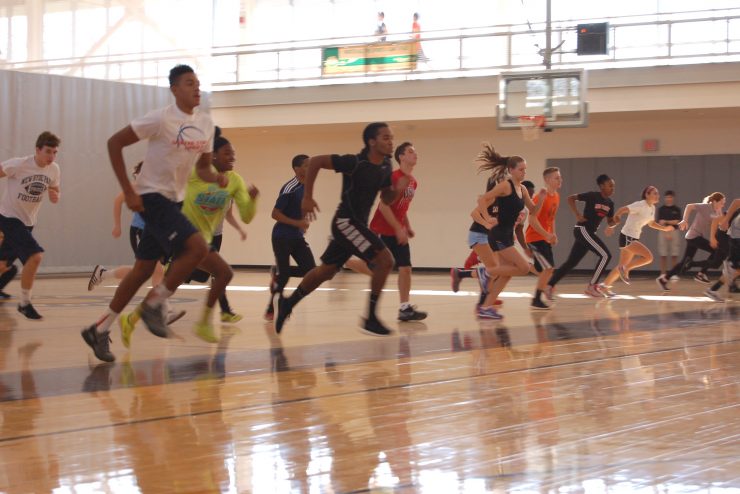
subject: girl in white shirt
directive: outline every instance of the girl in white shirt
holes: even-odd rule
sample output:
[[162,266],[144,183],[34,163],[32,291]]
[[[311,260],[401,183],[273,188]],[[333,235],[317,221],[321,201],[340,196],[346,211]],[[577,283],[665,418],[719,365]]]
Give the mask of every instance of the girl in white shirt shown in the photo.
[[655,221],[655,206],[659,201],[659,190],[653,186],[647,186],[642,193],[642,200],[633,203],[619,208],[615,214],[615,220],[627,213],[628,216],[621,231],[619,239],[620,257],[618,265],[609,273],[604,282],[605,288],[604,292],[608,297],[615,294],[608,289],[619,276],[626,284],[630,283],[629,274],[631,270],[649,264],[653,261],[653,256],[650,250],[639,240],[642,229],[646,226],[663,231],[675,230],[673,226],[661,225]]

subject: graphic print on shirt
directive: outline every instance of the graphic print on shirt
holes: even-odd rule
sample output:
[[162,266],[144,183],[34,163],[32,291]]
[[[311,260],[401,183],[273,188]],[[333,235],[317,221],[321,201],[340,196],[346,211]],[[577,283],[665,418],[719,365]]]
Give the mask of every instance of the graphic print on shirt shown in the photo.
[[188,151],[198,153],[204,152],[207,142],[206,136],[204,132],[196,126],[185,124],[181,124],[178,131],[175,139],[172,144],[173,144],[178,148],[183,147]]
[[208,187],[208,190],[197,194],[194,201],[196,207],[205,215],[213,215],[224,209],[231,198],[227,190],[220,188],[215,184]]
[[21,185],[26,192],[27,193],[19,192],[17,198],[17,199],[24,202],[37,203],[42,201],[43,195],[46,191],[51,183],[51,179],[47,175],[38,174],[26,177],[21,181]]

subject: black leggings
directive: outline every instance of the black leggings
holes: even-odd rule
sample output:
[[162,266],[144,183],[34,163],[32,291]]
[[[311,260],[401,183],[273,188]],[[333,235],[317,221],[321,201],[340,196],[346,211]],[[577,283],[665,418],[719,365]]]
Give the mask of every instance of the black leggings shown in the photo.
[[693,258],[699,250],[703,250],[713,255],[714,249],[712,249],[708,240],[701,236],[690,239],[687,239],[684,253],[682,258],[670,271],[666,273],[666,278],[670,279],[671,277],[679,274],[691,267]]
[[611,259],[611,254],[608,248],[603,242],[594,232],[590,232],[583,226],[576,225],[574,229],[574,234],[575,240],[567,260],[556,270],[548,283],[550,286],[554,286],[577,265],[589,251],[595,253],[599,258],[590,282],[592,284],[597,284],[602,274]]
[[719,230],[718,229],[715,237],[718,243],[717,248],[712,253],[709,258],[704,261],[698,263],[694,262],[691,263],[692,266],[702,266],[700,271],[706,274],[711,269],[718,269],[729,256],[730,250],[730,239],[726,232]]
[[[302,277],[316,265],[311,249],[303,237],[299,238],[290,239],[272,237],[272,244],[276,262],[277,272],[277,284],[275,292],[282,292],[290,277]],[[290,256],[294,259],[298,266],[290,266]]]

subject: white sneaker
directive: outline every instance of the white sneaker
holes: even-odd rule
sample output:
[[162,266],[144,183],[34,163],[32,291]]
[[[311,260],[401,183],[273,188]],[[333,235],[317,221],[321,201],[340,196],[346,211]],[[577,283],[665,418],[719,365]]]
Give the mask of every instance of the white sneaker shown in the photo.
[[704,291],[704,294],[711,299],[716,302],[722,302],[726,301],[715,291],[710,290],[712,289],[708,289]]
[[596,298],[601,298],[605,295],[601,293],[598,286],[597,285],[589,284],[587,288],[584,293],[589,296]]
[[617,294],[611,290],[611,286],[602,283],[597,286],[598,290],[604,297],[609,298],[613,298],[617,296]]
[[107,270],[101,265],[96,265],[92,273],[88,283],[88,291],[92,291],[95,287],[102,283],[103,279],[103,273]]

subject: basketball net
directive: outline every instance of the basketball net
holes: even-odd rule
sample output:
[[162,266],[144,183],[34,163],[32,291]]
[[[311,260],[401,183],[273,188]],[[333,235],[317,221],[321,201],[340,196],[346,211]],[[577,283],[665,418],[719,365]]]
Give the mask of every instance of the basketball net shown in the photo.
[[531,141],[539,139],[540,135],[544,130],[546,122],[546,117],[543,115],[538,115],[534,116],[522,116],[518,117],[520,127],[524,141]]

